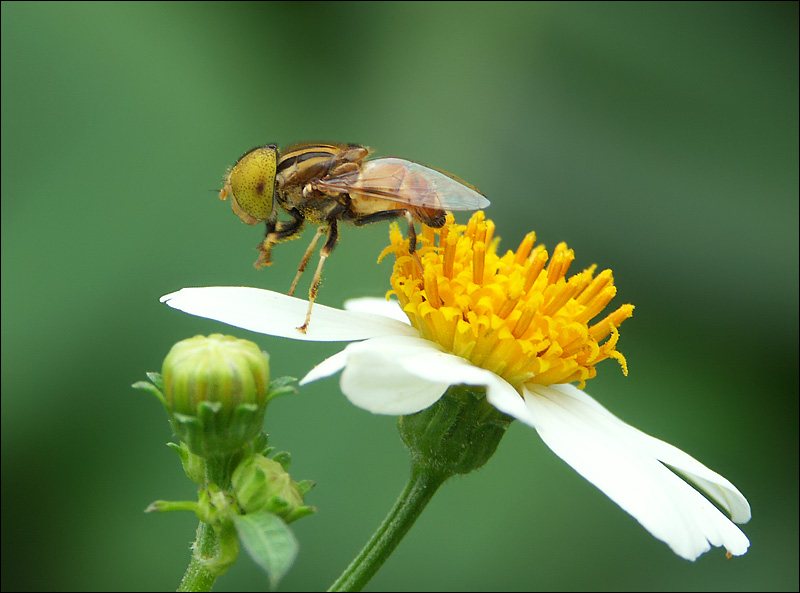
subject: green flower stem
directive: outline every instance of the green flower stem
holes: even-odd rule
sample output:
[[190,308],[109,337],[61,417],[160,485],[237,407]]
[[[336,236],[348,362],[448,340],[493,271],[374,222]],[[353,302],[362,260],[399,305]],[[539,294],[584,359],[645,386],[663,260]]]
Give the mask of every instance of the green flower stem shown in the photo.
[[[227,569],[227,565],[219,571],[221,558],[221,541],[215,529],[211,524],[201,521],[198,527],[195,541],[192,547],[192,556],[177,591],[210,591],[216,579]],[[232,481],[232,472],[242,455],[238,452],[230,455],[210,456],[205,459],[205,484],[218,486],[221,491],[230,490]],[[217,572],[212,572],[213,568],[218,568]]]
[[361,591],[391,554],[412,526],[440,486],[452,474],[433,471],[428,467],[414,465],[408,482],[389,513],[367,544],[329,589],[329,591]]
[[192,547],[193,553],[189,564],[177,590],[182,593],[192,591],[199,592],[211,591],[216,579],[206,568],[208,560],[213,559],[216,551],[216,533],[211,525],[201,522],[198,527],[196,539]]

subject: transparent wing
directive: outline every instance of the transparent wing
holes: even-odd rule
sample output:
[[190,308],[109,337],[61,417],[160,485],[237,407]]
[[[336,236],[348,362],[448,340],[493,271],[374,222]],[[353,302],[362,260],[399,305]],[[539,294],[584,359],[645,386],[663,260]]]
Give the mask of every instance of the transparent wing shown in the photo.
[[315,189],[323,192],[344,193],[443,210],[476,210],[485,208],[490,205],[489,200],[474,188],[462,181],[449,175],[414,162],[396,158],[381,158],[363,162],[360,170],[312,182]]

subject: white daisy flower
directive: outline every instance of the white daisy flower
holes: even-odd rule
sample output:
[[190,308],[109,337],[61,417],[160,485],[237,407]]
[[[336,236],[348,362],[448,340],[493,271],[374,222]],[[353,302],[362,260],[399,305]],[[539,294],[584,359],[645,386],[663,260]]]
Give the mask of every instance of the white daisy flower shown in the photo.
[[[733,484],[676,447],[648,435],[623,422],[582,391],[585,381],[595,376],[596,363],[614,357],[627,375],[626,359],[616,349],[620,324],[632,314],[633,306],[625,305],[590,325],[616,294],[610,269],[594,276],[594,266],[567,279],[566,273],[575,256],[562,242],[550,257],[541,245],[534,249],[535,234],[527,235],[517,250],[498,257],[493,223],[477,212],[466,226],[453,224],[451,217],[442,229],[423,228],[421,246],[413,255],[395,227],[389,249],[397,257],[391,282],[399,303],[367,298],[348,301],[345,311],[314,304],[310,326],[305,334],[297,330],[308,305],[307,301],[264,290],[240,287],[185,288],[160,299],[173,308],[260,333],[300,340],[353,342],[343,350],[319,364],[302,379],[301,385],[341,372],[341,390],[352,403],[375,414],[410,415],[434,405],[452,384],[485,386],[487,401],[500,411],[534,428],[550,449],[684,559],[694,560],[712,547],[725,547],[729,555],[743,555],[750,541],[734,523],[747,523],[751,515],[747,500]],[[730,521],[709,499],[730,515]]]

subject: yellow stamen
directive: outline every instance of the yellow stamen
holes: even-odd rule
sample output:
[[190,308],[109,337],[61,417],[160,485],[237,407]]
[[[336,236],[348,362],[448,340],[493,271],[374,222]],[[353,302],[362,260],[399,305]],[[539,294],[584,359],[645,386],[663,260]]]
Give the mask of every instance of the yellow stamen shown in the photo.
[[494,237],[495,225],[492,220],[486,220],[486,229],[484,241],[487,245],[492,243]]
[[458,239],[456,235],[450,236],[449,233],[444,242],[445,250],[445,254],[443,260],[443,275],[447,278],[452,278],[454,271],[454,265],[456,253],[456,246]]
[[523,268],[525,271],[525,282],[523,290],[526,293],[531,290],[534,283],[538,278],[540,273],[543,269],[548,257],[547,252],[543,246],[537,246],[531,254],[529,258],[523,263]]
[[520,265],[527,259],[534,245],[536,236],[535,232],[528,233],[520,244],[516,252],[514,262],[515,264]]
[[427,246],[433,246],[435,239],[435,233],[434,229],[425,225],[422,225],[421,239],[422,245]]
[[466,225],[457,225],[449,213],[442,229],[423,227],[416,254],[408,253],[409,245],[395,224],[390,234],[391,245],[381,254],[394,253],[396,258],[391,282],[395,293],[412,324],[425,338],[438,343],[447,350],[497,374],[518,388],[525,383],[552,384],[578,381],[582,384],[596,375],[595,364],[609,358],[616,359],[627,375],[626,359],[616,349],[621,323],[632,315],[633,306],[625,304],[590,326],[591,321],[601,313],[616,294],[611,271],[606,269],[594,277],[595,265],[567,279],[566,274],[576,255],[563,243],[558,244],[550,258],[543,246],[535,246],[535,233],[528,233],[516,250],[499,257],[497,250],[499,239],[494,237],[495,225],[477,211]]
[[473,280],[474,284],[483,285],[485,259],[486,251],[484,242],[476,242],[473,247],[473,265],[472,269]]
[[440,299],[438,291],[438,286],[436,281],[435,272],[430,268],[424,269],[424,285],[428,301],[431,305],[433,307],[438,309],[440,305]]
[[529,302],[523,309],[511,333],[517,338],[519,338],[527,332],[534,317],[536,312],[536,307]]

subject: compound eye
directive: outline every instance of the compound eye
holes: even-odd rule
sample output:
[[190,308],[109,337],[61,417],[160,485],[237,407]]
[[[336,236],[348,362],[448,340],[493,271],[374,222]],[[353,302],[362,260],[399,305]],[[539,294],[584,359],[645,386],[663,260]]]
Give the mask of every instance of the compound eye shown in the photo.
[[244,213],[255,220],[264,220],[269,217],[273,209],[274,189],[277,161],[277,152],[274,146],[267,146],[254,149],[240,158],[231,170],[228,180],[233,200]]

